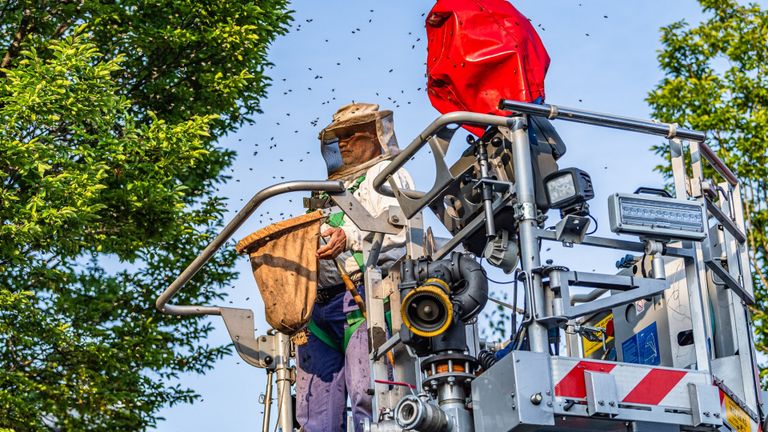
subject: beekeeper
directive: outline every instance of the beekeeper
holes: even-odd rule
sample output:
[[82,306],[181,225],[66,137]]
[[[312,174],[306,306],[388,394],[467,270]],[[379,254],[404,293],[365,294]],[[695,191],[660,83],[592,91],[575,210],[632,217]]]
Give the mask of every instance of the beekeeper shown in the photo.
[[[319,260],[317,298],[308,327],[310,333],[307,343],[297,348],[296,416],[303,430],[311,432],[344,431],[346,422],[345,409],[348,396],[350,401],[355,431],[361,431],[363,418],[371,418],[370,374],[366,323],[352,295],[346,287],[334,260],[338,259],[360,293],[364,297],[362,278],[364,265],[361,251],[363,242],[372,233],[362,232],[340,211],[332,214],[320,230],[324,241],[316,252]],[[343,180],[348,189],[374,217],[388,211],[389,207],[398,205],[395,198],[384,196],[374,190],[372,183],[375,178],[399,151],[394,133],[392,111],[381,110],[377,104],[353,103],[342,107],[334,114],[332,123],[320,132],[321,152],[327,166],[329,180]],[[385,236],[378,263],[384,273],[404,253],[405,230],[398,234]],[[393,177],[402,188],[414,189],[412,179],[406,171],[400,170]]]

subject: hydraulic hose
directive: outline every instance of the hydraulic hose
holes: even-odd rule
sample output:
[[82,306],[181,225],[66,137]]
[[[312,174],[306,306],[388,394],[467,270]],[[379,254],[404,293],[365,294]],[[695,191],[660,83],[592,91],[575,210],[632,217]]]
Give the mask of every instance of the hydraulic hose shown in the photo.
[[464,285],[455,292],[453,296],[454,303],[458,304],[461,318],[466,322],[470,320],[479,314],[485,306],[488,300],[488,282],[486,278],[481,265],[470,255],[455,253],[451,255],[451,266],[455,280],[463,279],[465,281]]

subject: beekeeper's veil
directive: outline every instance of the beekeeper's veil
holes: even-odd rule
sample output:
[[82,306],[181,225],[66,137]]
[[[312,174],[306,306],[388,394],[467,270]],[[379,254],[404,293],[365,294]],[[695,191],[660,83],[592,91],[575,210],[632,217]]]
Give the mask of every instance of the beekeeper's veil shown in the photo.
[[[393,127],[393,113],[389,110],[379,111],[379,104],[353,103],[341,107],[333,116],[333,121],[320,132],[321,152],[327,166],[329,179],[339,179],[352,177],[361,173],[382,160],[390,159],[396,155],[399,151]],[[381,155],[361,164],[355,164],[343,160],[338,144],[339,140],[358,132],[368,132],[376,139],[370,144],[380,147]]]

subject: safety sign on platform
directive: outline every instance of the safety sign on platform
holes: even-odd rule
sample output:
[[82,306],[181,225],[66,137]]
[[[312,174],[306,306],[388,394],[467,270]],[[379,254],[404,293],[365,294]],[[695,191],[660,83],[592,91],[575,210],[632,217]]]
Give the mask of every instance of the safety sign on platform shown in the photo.
[[661,362],[659,347],[658,335],[656,323],[654,322],[643,329],[633,336],[622,343],[622,353],[624,362],[649,365],[659,365]]

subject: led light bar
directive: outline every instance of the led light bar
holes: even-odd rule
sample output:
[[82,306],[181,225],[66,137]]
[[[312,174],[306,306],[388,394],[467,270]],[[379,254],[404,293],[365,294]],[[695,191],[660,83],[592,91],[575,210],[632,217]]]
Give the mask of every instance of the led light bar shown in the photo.
[[704,204],[700,202],[683,200],[656,196],[650,196],[634,194],[612,194],[608,200],[609,216],[611,231],[618,233],[634,234],[643,237],[665,240],[683,239],[696,240],[701,240],[706,237],[706,220]]

